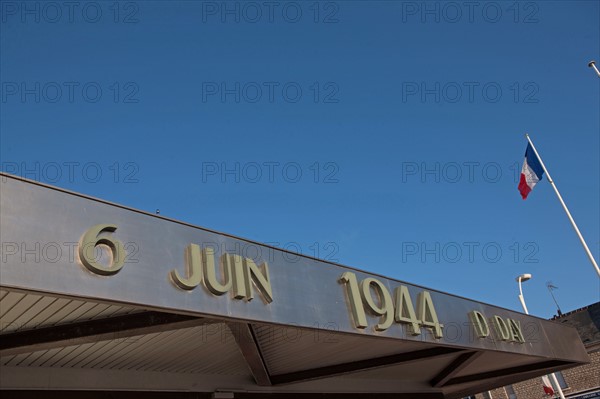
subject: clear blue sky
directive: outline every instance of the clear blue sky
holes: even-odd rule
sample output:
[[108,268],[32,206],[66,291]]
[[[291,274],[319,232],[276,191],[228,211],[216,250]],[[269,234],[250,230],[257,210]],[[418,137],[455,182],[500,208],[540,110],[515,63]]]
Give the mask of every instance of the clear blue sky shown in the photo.
[[586,64],[592,59],[600,60],[600,3],[596,1],[397,2],[391,1],[213,2],[169,1],[49,3],[1,1],[0,151],[2,170],[143,210],[160,209],[162,215],[258,241],[267,242],[398,279],[520,311],[515,276],[528,272],[535,277],[523,287],[531,314],[550,318],[555,307],[545,285],[548,280],[560,288],[554,293],[565,312],[600,300],[600,282],[545,177],[524,202],[516,189],[526,144],[524,133],[529,132],[595,255],[600,260],[600,80]]

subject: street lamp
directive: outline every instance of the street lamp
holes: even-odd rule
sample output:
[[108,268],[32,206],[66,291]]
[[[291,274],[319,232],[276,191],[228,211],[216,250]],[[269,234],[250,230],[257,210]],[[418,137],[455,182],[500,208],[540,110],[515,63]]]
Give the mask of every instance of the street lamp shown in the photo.
[[[522,305],[525,314],[529,314],[528,310],[526,306],[522,290],[522,282],[532,279],[532,275],[528,273],[525,274],[520,275],[515,279],[518,283],[519,287],[519,299]],[[563,393],[559,383],[554,373],[552,373],[549,375],[557,389],[557,393],[558,392],[561,399],[566,399]]]
[[523,309],[526,314],[529,314],[528,310],[525,303],[523,294],[522,289],[522,285],[521,283],[526,281],[532,278],[532,275],[528,273],[520,275],[515,279],[518,283],[519,287],[519,299],[522,305]]

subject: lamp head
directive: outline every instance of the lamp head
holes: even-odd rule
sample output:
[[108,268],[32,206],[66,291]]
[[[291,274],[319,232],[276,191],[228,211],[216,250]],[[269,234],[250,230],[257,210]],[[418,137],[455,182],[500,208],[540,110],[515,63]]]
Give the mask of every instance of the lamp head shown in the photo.
[[532,278],[532,275],[528,273],[520,275],[516,278],[517,283],[518,282],[524,282]]

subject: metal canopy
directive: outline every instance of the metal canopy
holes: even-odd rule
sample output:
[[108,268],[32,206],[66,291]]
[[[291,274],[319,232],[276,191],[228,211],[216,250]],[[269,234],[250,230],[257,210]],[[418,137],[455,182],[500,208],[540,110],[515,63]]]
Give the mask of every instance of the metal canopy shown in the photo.
[[[534,317],[278,249],[4,174],[0,175],[0,232],[2,243],[0,290],[0,389],[11,391],[11,397],[40,396],[31,390],[49,390],[45,397],[77,395],[94,390],[90,397],[135,397],[137,391],[156,396],[190,398],[311,397],[336,398],[368,397],[455,398],[582,364],[589,360],[575,329]],[[374,307],[382,305],[383,290],[396,293],[402,285],[408,296],[420,301],[429,295],[443,329],[439,337],[425,324],[418,335],[396,317],[389,325],[376,327],[384,317],[366,309],[366,326],[361,326],[341,275],[352,273],[367,284],[363,296],[376,291]],[[115,229],[102,232],[98,258],[105,266],[104,275],[85,266],[80,251],[86,231],[100,224],[114,225]],[[216,282],[193,285],[191,266],[196,255],[206,268],[210,246],[223,262]],[[233,275],[231,287],[225,287],[227,255],[239,255],[240,262],[254,261],[258,267],[243,269],[247,275]],[[125,256],[122,268],[116,272],[108,267],[117,263],[118,244],[111,254],[111,240],[122,243]],[[476,327],[472,314],[476,311],[490,322],[488,334]],[[503,338],[495,318],[513,328],[511,338]],[[263,282],[249,272],[264,273]],[[364,298],[358,306],[368,306],[369,300]],[[189,244],[199,245],[197,255]],[[174,269],[183,283],[177,284]],[[208,279],[208,267],[201,278]],[[429,311],[421,318],[433,318]]]

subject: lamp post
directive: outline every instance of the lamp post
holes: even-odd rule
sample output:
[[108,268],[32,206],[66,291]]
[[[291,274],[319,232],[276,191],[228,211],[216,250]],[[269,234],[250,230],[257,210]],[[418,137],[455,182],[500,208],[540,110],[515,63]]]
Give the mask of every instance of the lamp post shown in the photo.
[[[522,305],[524,312],[528,315],[529,313],[527,308],[525,302],[522,290],[522,283],[532,278],[532,275],[528,273],[520,275],[515,279],[518,283],[519,287],[519,299]],[[549,374],[549,375],[557,389],[557,393],[558,392],[561,399],[566,399],[563,393],[559,383],[554,373]]]

